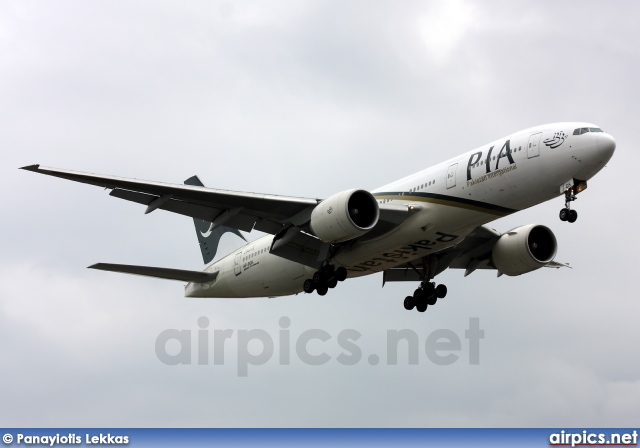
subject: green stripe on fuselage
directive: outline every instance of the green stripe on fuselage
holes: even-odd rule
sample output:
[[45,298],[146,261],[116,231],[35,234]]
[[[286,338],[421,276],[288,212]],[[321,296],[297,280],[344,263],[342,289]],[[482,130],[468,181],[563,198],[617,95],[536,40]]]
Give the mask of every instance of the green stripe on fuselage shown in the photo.
[[378,192],[373,194],[376,199],[381,200],[387,199],[409,201],[424,202],[456,207],[492,214],[499,216],[505,216],[513,213],[519,210],[508,208],[480,201],[433,193],[413,192]]

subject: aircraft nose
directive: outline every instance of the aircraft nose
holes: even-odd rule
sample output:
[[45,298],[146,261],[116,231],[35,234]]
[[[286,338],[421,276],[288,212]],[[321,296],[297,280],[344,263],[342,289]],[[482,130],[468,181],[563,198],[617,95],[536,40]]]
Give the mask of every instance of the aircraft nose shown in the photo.
[[597,140],[597,146],[598,150],[602,156],[604,156],[607,161],[611,158],[614,152],[616,147],[616,143],[613,137],[606,133],[599,133]]

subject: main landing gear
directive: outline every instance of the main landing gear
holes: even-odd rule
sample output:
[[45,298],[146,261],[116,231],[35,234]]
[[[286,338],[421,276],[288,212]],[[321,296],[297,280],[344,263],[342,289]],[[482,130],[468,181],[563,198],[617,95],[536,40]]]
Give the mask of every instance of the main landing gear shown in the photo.
[[578,215],[576,211],[570,209],[570,203],[578,198],[576,196],[574,193],[573,188],[566,190],[565,193],[565,208],[561,209],[559,215],[561,221],[567,221],[570,223],[574,223],[577,219]]
[[447,287],[442,284],[436,286],[434,282],[422,282],[418,288],[414,292],[413,296],[407,296],[404,300],[404,306],[406,310],[411,310],[415,307],[420,312],[425,312],[429,304],[434,306],[438,298],[444,298],[447,293]]
[[328,289],[336,287],[337,283],[343,281],[347,278],[347,271],[345,267],[338,267],[336,270],[333,265],[327,264],[319,270],[315,272],[312,279],[308,279],[304,281],[303,290],[307,293],[312,293],[315,289],[320,296],[324,296],[328,291]]

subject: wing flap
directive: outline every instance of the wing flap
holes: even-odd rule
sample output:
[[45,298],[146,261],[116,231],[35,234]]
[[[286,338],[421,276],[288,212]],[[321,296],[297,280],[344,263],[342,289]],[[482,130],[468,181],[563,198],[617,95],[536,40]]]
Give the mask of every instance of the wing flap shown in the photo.
[[[207,221],[211,221],[224,211],[221,209],[172,199],[157,208],[191,217]],[[111,191],[110,196],[126,200],[144,205],[150,205],[159,196],[116,188]]]
[[131,265],[103,263],[97,263],[87,268],[106,271],[144,276],[178,281],[200,283],[206,283],[214,280],[218,277],[218,272],[193,271],[158,267]]
[[330,245],[321,241],[317,238],[293,228],[290,228],[274,236],[272,245],[270,249],[270,253],[285,259],[311,267],[315,269],[319,268],[327,252]]

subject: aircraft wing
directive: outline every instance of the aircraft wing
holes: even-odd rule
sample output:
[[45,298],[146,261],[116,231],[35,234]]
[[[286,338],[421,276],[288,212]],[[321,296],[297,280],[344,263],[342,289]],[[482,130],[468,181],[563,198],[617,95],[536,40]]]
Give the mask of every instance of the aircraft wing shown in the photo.
[[[302,227],[310,220],[311,212],[322,199],[315,199],[242,192],[209,188],[197,184],[183,185],[110,176],[46,167],[36,164],[23,167],[21,169],[83,183],[111,189],[110,195],[147,206],[145,213],[160,209],[188,216],[215,224],[215,227],[224,226],[248,232],[254,229],[259,231],[276,235],[292,226]],[[415,207],[411,209],[405,206],[384,205],[380,205],[380,221],[370,236],[386,232],[398,225],[416,211]]]
[[268,233],[275,234],[290,225],[301,225],[309,221],[311,211],[322,200],[242,192],[214,189],[200,186],[172,184],[88,173],[40,166],[36,164],[21,168],[29,171],[111,189],[111,196],[142,204],[147,206],[146,214],[158,208],[214,223],[218,219],[217,224],[249,232],[254,229]]
[[470,233],[458,244],[433,254],[429,257],[422,260],[418,260],[384,271],[383,276],[383,283],[395,281],[421,281],[427,268],[431,270],[430,275],[434,277],[448,268],[461,268],[466,269],[465,276],[477,269],[495,269],[489,264],[491,249],[501,234],[484,226],[479,226]]
[[[491,263],[491,252],[494,245],[501,235],[496,231],[484,226],[479,226],[466,236],[463,241],[458,244],[431,255],[430,259],[418,260],[384,271],[383,276],[383,283],[395,281],[421,281],[425,269],[432,269],[433,277],[448,268],[457,269],[465,269],[465,277],[478,269],[497,270]],[[556,268],[571,267],[567,264],[552,261],[544,267]]]
[[[433,258],[415,261],[384,271],[382,279],[382,286],[387,282],[422,281],[425,269],[432,269],[432,278],[446,269],[464,269],[465,277],[477,269],[496,269],[491,263],[491,251],[494,245],[502,235],[494,230],[484,226],[476,227],[476,228],[458,244],[431,255]],[[572,267],[567,264],[551,260],[545,267],[553,268]],[[431,262],[434,266],[427,266]]]

